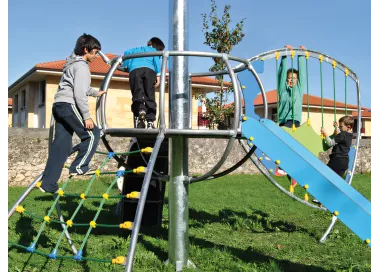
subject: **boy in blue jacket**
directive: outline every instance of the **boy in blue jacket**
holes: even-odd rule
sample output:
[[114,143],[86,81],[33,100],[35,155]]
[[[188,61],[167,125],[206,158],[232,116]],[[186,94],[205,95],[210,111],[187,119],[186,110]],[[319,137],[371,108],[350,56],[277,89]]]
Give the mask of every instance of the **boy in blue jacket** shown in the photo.
[[82,175],[89,172],[89,163],[96,150],[100,135],[100,131],[91,118],[89,111],[88,96],[98,97],[102,95],[106,91],[97,91],[90,87],[91,81],[89,65],[97,56],[97,52],[102,49],[98,40],[89,34],[84,34],[78,38],[74,51],[71,56],[67,58],[63,69],[63,73],[54,100],[52,112],[56,122],[54,140],[51,146],[47,162],[43,176],[42,183],[39,188],[43,192],[49,192],[53,193],[57,191],[58,187],[57,183],[60,177],[62,171],[62,167],[70,154],[72,147],[72,138],[74,131],[81,140],[79,152],[69,168],[70,175]]
[[[156,119],[156,110],[157,106],[155,100],[155,90],[160,84],[161,62],[161,56],[153,56],[149,57],[137,58],[123,60],[123,67],[128,69],[129,75],[129,79],[132,95],[132,103],[131,110],[134,115],[134,128],[146,128],[145,121],[147,121],[147,128],[149,129],[154,128],[154,122]],[[147,46],[133,48],[125,51],[123,55],[149,52],[162,51],[165,47],[164,43],[157,37],[153,37],[148,41]]]

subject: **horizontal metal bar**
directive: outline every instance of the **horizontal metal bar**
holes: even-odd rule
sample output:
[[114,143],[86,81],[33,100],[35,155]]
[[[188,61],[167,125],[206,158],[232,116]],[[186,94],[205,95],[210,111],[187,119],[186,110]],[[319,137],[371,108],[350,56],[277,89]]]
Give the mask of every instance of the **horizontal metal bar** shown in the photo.
[[[235,137],[237,133],[233,130],[202,130],[180,129],[166,129],[164,132],[165,136],[170,137],[172,136],[185,135],[191,138],[203,137],[210,138],[228,138]],[[123,128],[109,128],[102,131],[106,134],[115,137],[136,137],[138,136],[143,138],[146,137],[153,137],[158,135],[160,129],[145,129]]]

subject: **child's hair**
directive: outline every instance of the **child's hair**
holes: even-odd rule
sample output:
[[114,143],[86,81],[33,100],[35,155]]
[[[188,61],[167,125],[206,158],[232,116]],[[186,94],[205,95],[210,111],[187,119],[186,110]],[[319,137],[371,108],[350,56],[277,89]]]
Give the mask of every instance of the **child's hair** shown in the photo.
[[147,44],[148,46],[152,46],[154,48],[158,51],[160,51],[164,50],[165,46],[163,42],[158,38],[156,37],[154,37],[150,39]]
[[88,52],[90,52],[94,49],[102,50],[101,49],[101,45],[99,41],[94,37],[88,34],[84,33],[84,34],[80,36],[77,40],[74,52],[76,55],[81,56],[85,55],[84,49],[87,48]]
[[297,69],[293,69],[291,68],[287,70],[287,76],[290,72],[290,74],[293,73],[293,74],[297,74],[297,79],[299,76],[299,71]]
[[344,116],[339,119],[339,123],[343,122],[345,125],[346,126],[350,126],[352,128],[354,124],[354,118],[351,116]]

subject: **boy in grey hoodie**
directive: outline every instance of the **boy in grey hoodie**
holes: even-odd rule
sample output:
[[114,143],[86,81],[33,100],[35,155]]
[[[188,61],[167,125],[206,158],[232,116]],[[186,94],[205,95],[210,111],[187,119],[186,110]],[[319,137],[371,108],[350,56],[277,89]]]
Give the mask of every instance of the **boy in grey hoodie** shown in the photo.
[[57,191],[58,187],[57,183],[60,177],[62,171],[62,167],[70,154],[72,147],[72,140],[73,132],[75,132],[81,140],[79,151],[69,170],[71,175],[82,175],[89,171],[88,165],[94,154],[100,137],[100,131],[91,118],[89,113],[88,96],[98,97],[102,95],[106,91],[97,91],[90,87],[91,80],[90,75],[89,65],[97,56],[97,52],[102,49],[99,41],[95,38],[88,34],[84,34],[78,38],[73,54],[67,60],[63,70],[63,74],[59,84],[52,110],[56,123],[54,140],[51,146],[40,190],[44,192],[49,192],[53,193]]

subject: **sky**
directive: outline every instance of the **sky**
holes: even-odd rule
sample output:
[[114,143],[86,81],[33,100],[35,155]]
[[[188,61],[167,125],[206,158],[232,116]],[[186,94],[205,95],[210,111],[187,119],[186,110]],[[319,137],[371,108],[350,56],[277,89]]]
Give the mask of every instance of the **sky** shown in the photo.
[[[65,59],[72,52],[77,38],[85,32],[95,36],[101,43],[103,52],[121,55],[126,49],[144,45],[153,36],[160,37],[168,46],[169,36],[169,0],[155,1],[151,0],[139,1],[76,1],[68,0],[64,3],[50,0],[27,1],[21,0],[13,0],[8,2],[8,86],[14,82],[38,63]],[[225,4],[231,4],[232,28],[240,19],[245,18],[244,28],[245,38],[232,50],[231,55],[244,58],[248,58],[269,50],[281,48],[288,44],[297,47],[303,44],[306,48],[326,54],[338,60],[354,71],[360,79],[361,98],[363,106],[371,107],[371,1],[358,1],[354,0],[340,1],[323,0],[317,1],[249,1],[237,0],[233,1],[217,0],[218,12],[221,16]],[[202,0],[190,0],[188,4],[189,18],[189,35],[188,50],[195,51],[213,52],[210,48],[204,44],[204,35],[202,31],[202,13],[210,14],[210,1]],[[275,86],[275,70],[274,60],[266,65],[264,74],[260,75],[266,91],[273,90]],[[189,72],[206,72],[212,65],[212,60],[207,58],[189,58]],[[323,66],[323,79],[324,97],[333,98],[332,68]],[[311,84],[309,88],[311,94],[320,96],[319,69],[313,69],[309,74]],[[336,92],[338,101],[344,101],[344,77],[337,74]],[[348,102],[356,104],[355,86],[350,84]]]

